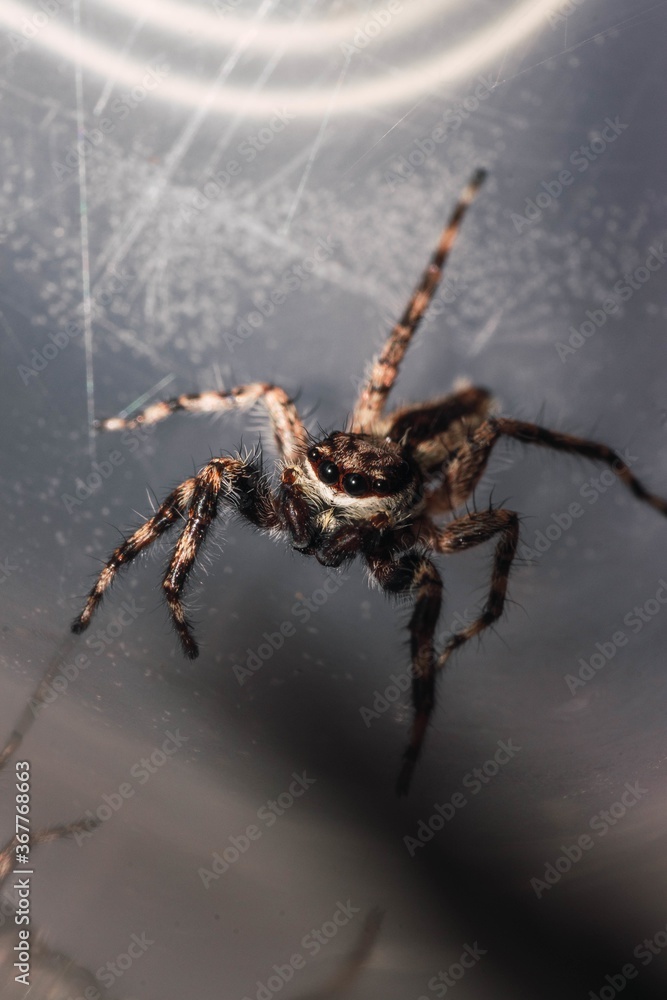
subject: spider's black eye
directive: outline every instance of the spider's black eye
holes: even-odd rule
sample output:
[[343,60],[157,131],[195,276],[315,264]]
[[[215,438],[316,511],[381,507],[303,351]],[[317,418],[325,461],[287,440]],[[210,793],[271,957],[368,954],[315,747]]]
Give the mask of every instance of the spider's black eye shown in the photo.
[[407,482],[411,477],[411,471],[409,463],[403,460],[396,470],[396,475],[397,479],[401,482]]
[[389,484],[386,480],[382,479],[374,479],[372,482],[372,487],[375,492],[382,494],[389,492]]
[[316,447],[311,447],[307,453],[307,457],[311,462],[315,462],[319,460],[320,456],[320,450]]
[[358,497],[365,495],[368,491],[368,482],[365,476],[357,473],[350,473],[343,476],[342,484],[345,491],[349,496]]
[[326,461],[321,463],[318,469],[318,477],[324,484],[332,485],[338,482],[339,476],[339,468],[332,462]]

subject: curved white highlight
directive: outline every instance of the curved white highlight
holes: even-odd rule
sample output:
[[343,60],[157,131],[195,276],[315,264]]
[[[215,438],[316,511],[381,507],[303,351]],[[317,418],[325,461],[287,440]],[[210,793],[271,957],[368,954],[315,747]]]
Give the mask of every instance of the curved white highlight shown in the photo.
[[[265,117],[282,107],[299,116],[320,116],[324,114],[365,113],[371,108],[413,101],[420,96],[460,77],[468,77],[491,59],[499,56],[542,24],[549,12],[558,6],[561,0],[525,0],[511,12],[461,44],[433,58],[418,62],[411,68],[361,82],[340,90],[332,107],[331,91],[327,89],[271,88],[259,93],[226,84],[216,90],[211,82],[204,83],[170,72],[150,93],[153,98],[199,108],[205,103],[209,110],[229,114]],[[71,29],[63,27],[54,16],[38,29],[31,41],[95,74],[113,78],[116,83],[131,88],[141,86],[149,66],[126,58],[90,37],[79,39]],[[16,0],[3,0],[0,4],[0,24],[20,34],[22,25],[32,17]],[[238,42],[248,49],[269,30],[272,35],[277,26],[243,22],[243,33]],[[307,30],[321,32],[330,46],[339,47],[340,36],[332,40],[327,22]],[[182,8],[181,32],[192,16],[192,9]],[[169,0],[168,9],[173,13],[180,6]],[[400,15],[396,15],[396,28],[400,27]],[[274,34],[272,49],[279,44]],[[355,18],[353,27],[359,27],[360,20]],[[128,6],[130,0],[115,0]],[[354,31],[347,39],[352,42]]]
[[[300,53],[310,55],[326,49],[335,49],[345,42],[351,43],[356,32],[364,25],[373,20],[373,9],[366,14],[360,12],[352,16],[306,24],[275,21],[261,21],[230,15],[219,16],[209,11],[172,0],[142,0],[140,7],[141,15],[151,26],[182,35],[185,27],[203,41],[231,45],[244,42],[250,28],[253,32],[252,49],[272,54],[279,48],[289,54]],[[387,25],[380,30],[384,38],[399,32],[401,36],[437,12],[441,14],[448,7],[465,2],[465,0],[421,0],[408,4],[403,0],[402,9],[391,15]],[[137,14],[137,0],[96,0],[104,6],[134,18]],[[377,10],[386,9],[386,3],[382,3]]]

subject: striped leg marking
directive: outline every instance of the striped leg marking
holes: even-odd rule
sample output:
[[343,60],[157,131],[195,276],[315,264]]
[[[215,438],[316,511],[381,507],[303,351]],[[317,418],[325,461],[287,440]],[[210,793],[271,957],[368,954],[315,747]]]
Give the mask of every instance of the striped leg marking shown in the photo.
[[293,402],[282,388],[268,383],[257,382],[234,388],[228,392],[210,391],[198,394],[186,394],[152,404],[132,418],[115,417],[98,421],[97,429],[105,431],[119,431],[157,423],[177,412],[202,413],[226,412],[238,409],[249,409],[259,401],[265,405],[271,419],[275,437],[280,454],[288,461],[293,461],[309,447],[307,434]]
[[260,528],[280,527],[280,520],[270,490],[259,469],[242,459],[228,458],[215,458],[200,470],[197,476],[183,483],[167,497],[154,516],[149,520],[113,553],[92,589],[82,612],[72,624],[72,631],[79,634],[86,629],[105,592],[113,581],[120,567],[125,565],[179,520],[184,523],[163,582],[163,589],[173,623],[186,655],[194,659],[198,654],[198,647],[181,603],[181,595],[202,544],[216,515],[219,502],[224,499],[241,515]]
[[113,552],[90,592],[83,609],[71,626],[73,633],[80,634],[87,628],[94,613],[107,590],[113,582],[120,568],[126,565],[174,524],[187,510],[195,484],[196,479],[188,479],[174,490],[159,507],[155,515],[147,521]]
[[366,385],[362,388],[352,415],[351,426],[352,433],[369,430],[382,414],[386,399],[396,379],[399,367],[414,334],[431,301],[440,282],[444,265],[454,243],[466,211],[472,202],[485,178],[485,171],[479,169],[473,176],[463,192],[428,264],[400,319],[393,329],[383,350],[374,363]]

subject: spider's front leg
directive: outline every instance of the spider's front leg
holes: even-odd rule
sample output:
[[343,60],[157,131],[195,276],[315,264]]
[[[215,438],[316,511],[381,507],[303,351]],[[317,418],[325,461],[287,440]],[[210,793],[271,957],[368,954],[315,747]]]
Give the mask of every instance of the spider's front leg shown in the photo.
[[194,659],[198,654],[198,647],[181,603],[181,595],[200,548],[216,515],[219,503],[223,500],[257,527],[272,528],[282,526],[269,485],[258,467],[246,460],[220,457],[212,460],[193,478],[186,481],[170,494],[150,519],[114,551],[90,592],[84,608],[72,625],[74,633],[82,633],[88,626],[93,614],[121,566],[129,562],[179,520],[185,521],[163,581],[163,587],[173,623],[186,655]]
[[464,216],[486,176],[485,170],[477,170],[463,191],[414,292],[398,322],[392,330],[382,352],[372,365],[368,378],[361,388],[351,419],[351,431],[356,432],[369,430],[381,420],[387,397],[397,377],[400,365],[410,343],[439,285],[445,263],[454,243]]
[[400,796],[407,794],[416,762],[419,756],[430,717],[435,701],[435,684],[436,662],[433,640],[442,600],[442,581],[433,563],[422,555],[412,552],[393,560],[379,556],[367,558],[370,571],[383,589],[390,593],[401,594],[415,593],[415,604],[409,624],[412,660],[412,700],[415,714],[409,743],[404,753],[403,762],[397,783],[397,790]]
[[173,414],[181,411],[194,414],[231,412],[237,410],[248,410],[258,403],[262,403],[268,412],[279,452],[286,460],[294,462],[307,447],[308,436],[294,404],[284,389],[271,383],[257,382],[238,386],[228,391],[213,390],[192,394],[186,394],[153,403],[131,418],[119,417],[107,418],[96,422],[97,429],[103,431],[128,430],[161,422]]

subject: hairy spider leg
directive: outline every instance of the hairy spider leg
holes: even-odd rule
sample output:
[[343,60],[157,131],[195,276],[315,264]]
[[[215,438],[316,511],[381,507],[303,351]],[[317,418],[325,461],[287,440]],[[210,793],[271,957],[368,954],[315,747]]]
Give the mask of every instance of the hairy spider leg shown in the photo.
[[198,648],[181,602],[181,595],[202,544],[216,515],[219,501],[223,498],[241,515],[260,528],[269,529],[282,526],[269,485],[258,467],[246,459],[218,457],[206,464],[195,477],[186,481],[174,490],[160,506],[155,515],[114,551],[92,589],[82,612],[72,625],[72,630],[77,633],[84,631],[103,596],[121,566],[126,564],[167,530],[180,518],[184,523],[163,581],[163,589],[173,623],[185,654],[196,659]]
[[484,543],[500,534],[494,555],[491,582],[486,604],[480,616],[448,640],[437,661],[438,670],[443,668],[453,651],[492,625],[501,617],[504,607],[510,570],[517,550],[519,535],[519,519],[516,512],[502,508],[498,508],[469,514],[453,521],[442,529],[435,528],[436,534],[432,541],[436,551],[445,554],[463,551]]
[[630,490],[639,499],[653,507],[661,513],[667,516],[667,500],[648,491],[616,451],[601,443],[550,430],[534,424],[507,418],[489,418],[473,432],[468,440],[444,469],[444,481],[427,498],[427,511],[430,515],[452,510],[464,503],[481,477],[493,447],[502,435],[525,443],[536,444],[556,450],[581,456],[607,465]]
[[574,454],[606,464],[631,491],[639,499],[653,507],[667,517],[667,501],[647,490],[639,479],[632,473],[624,460],[610,447],[601,443],[550,430],[537,425],[508,418],[495,418],[489,422],[497,429],[499,434],[514,438],[525,443],[531,443]]
[[435,682],[436,660],[433,638],[441,607],[443,585],[440,576],[433,563],[422,555],[412,552],[394,560],[369,556],[367,560],[371,573],[383,589],[390,593],[399,594],[415,593],[415,602],[412,615],[408,626],[411,638],[412,670],[412,700],[415,713],[409,742],[404,754],[397,784],[398,795],[407,794],[414,769],[422,747],[424,737],[435,701]]
[[414,334],[431,301],[440,282],[445,261],[454,243],[466,211],[472,202],[487,174],[482,169],[476,171],[462,193],[448,223],[445,227],[435,250],[399,321],[394,327],[383,350],[372,366],[369,377],[362,388],[354,408],[351,420],[351,432],[370,431],[382,414],[387,397],[396,379],[399,367]]
[[410,445],[417,448],[417,454],[420,455],[419,445],[429,442],[450,430],[454,424],[465,421],[462,429],[470,426],[467,418],[476,418],[477,423],[487,416],[492,400],[491,393],[486,389],[470,385],[466,385],[449,395],[420,404],[411,404],[392,411],[387,417],[387,437],[393,441],[405,440]]
[[114,417],[98,421],[96,425],[97,429],[107,431],[125,430],[156,423],[179,411],[194,413],[210,413],[249,409],[260,400],[265,405],[269,414],[280,455],[289,462],[297,459],[308,447],[308,436],[293,401],[281,387],[269,383],[258,382],[236,387],[226,392],[212,390],[197,394],[184,394],[168,400],[155,402],[131,418]]
[[241,459],[215,458],[202,468],[195,479],[185,526],[180,534],[163,581],[163,588],[174,626],[185,654],[192,659],[197,658],[199,650],[181,601],[181,595],[200,548],[216,515],[219,501],[224,497],[257,526],[264,528],[278,527],[281,523],[270,489],[258,468]]
[[89,593],[83,609],[79,615],[73,622],[71,628],[74,633],[79,634],[86,629],[105,592],[114,580],[120,568],[130,562],[142,551],[172,526],[178,518],[184,516],[188,508],[193,492],[196,480],[191,478],[179,485],[160,505],[156,513],[119,546],[113,552]]

